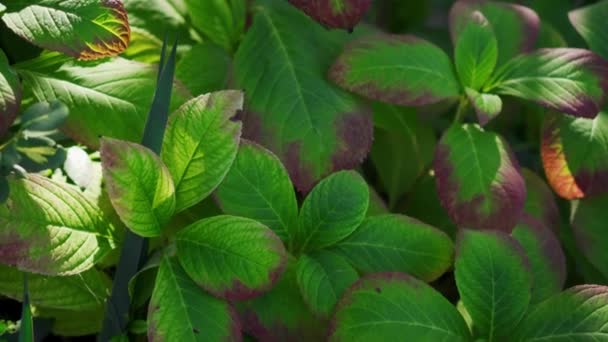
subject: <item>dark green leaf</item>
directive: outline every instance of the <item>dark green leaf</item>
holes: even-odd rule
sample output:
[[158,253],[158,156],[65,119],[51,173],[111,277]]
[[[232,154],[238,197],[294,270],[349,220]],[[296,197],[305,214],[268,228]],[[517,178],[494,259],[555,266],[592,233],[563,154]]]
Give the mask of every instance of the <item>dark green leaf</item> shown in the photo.
[[570,21],[574,27],[587,43],[592,50],[604,58],[608,59],[608,33],[605,20],[608,15],[608,1],[598,1],[597,3],[585,6],[572,11],[568,15]]
[[194,46],[180,58],[180,60],[176,67],[176,76],[188,89],[194,96],[199,95],[214,91],[218,91],[224,88],[227,84],[230,76],[231,66],[231,57],[227,52],[217,45],[210,43],[202,43]]
[[531,298],[532,276],[525,253],[517,241],[502,232],[494,231],[485,232],[470,230],[463,230],[459,238],[455,267],[456,282],[461,299],[473,320],[474,328],[490,340],[506,340],[513,332],[513,328],[522,318],[526,312]]
[[28,107],[23,113],[21,117],[22,126],[32,131],[50,131],[58,128],[63,124],[69,113],[68,109],[64,104],[59,101],[54,101],[50,102],[41,102]]
[[333,245],[351,234],[363,220],[367,211],[369,198],[368,186],[363,178],[356,171],[342,171],[333,174],[320,182],[307,197],[302,205],[299,217],[299,228],[296,243],[302,251],[316,250]]
[[352,285],[358,278],[358,273],[346,260],[339,255],[328,251],[322,251],[317,253],[309,255],[303,255],[298,262],[297,269],[297,282],[303,297],[305,301],[314,313],[321,317],[328,317],[333,311],[335,305],[342,296],[346,289]]
[[400,197],[408,191],[417,179],[427,168],[432,161],[436,140],[432,127],[418,120],[415,112],[395,106],[375,103],[373,107],[374,111],[374,122],[377,127],[374,134],[374,144],[372,145],[371,158],[375,166],[383,186],[388,195],[390,208],[394,207]]
[[453,259],[453,244],[449,237],[440,231],[417,220],[401,215],[380,215],[366,218],[356,231],[335,246],[333,250],[344,256],[354,267],[363,273],[388,272],[401,272],[410,274],[425,281],[431,281],[436,279],[440,276],[451,266]]
[[580,285],[569,289],[547,300],[532,308],[515,331],[515,336],[511,335],[512,341],[605,341],[608,334],[608,287],[596,285]]
[[443,341],[470,341],[471,337],[467,325],[453,305],[431,287],[416,278],[400,273],[382,273],[371,275],[363,278],[352,286],[341,300],[330,324],[329,341]]
[[240,336],[240,328],[234,311],[229,303],[214,297],[202,290],[186,273],[175,259],[163,256],[148,310],[148,324],[147,335],[149,341],[236,341]]
[[562,291],[566,279],[566,263],[564,254],[559,241],[553,232],[541,222],[530,216],[524,214],[512,232],[512,237],[520,243],[529,261],[532,275],[532,288],[530,305],[536,304]]
[[258,145],[247,141],[242,141],[235,162],[216,192],[219,203],[225,213],[254,219],[264,224],[273,230],[285,243],[289,244],[297,232],[298,226],[297,218],[298,214],[298,206],[294,190],[288,174],[278,158],[269,151]]
[[22,92],[21,83],[17,74],[9,65],[9,62],[6,56],[2,50],[0,50],[0,137],[6,133],[15,119],[21,103]]

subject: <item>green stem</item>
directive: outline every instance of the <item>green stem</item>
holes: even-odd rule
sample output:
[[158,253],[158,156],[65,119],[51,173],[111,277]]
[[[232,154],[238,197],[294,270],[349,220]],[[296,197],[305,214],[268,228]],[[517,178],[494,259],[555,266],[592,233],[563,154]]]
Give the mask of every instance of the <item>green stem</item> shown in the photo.
[[469,102],[465,95],[459,98],[460,99],[458,107],[456,113],[454,117],[453,123],[461,123],[463,120],[467,112],[469,106]]

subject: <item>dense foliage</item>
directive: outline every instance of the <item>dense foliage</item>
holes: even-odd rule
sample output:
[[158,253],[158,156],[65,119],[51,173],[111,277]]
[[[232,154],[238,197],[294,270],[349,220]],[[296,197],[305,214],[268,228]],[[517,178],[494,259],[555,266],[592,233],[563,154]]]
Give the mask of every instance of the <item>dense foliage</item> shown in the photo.
[[34,341],[49,336],[158,341],[536,341],[608,341],[608,25],[608,1],[541,0],[527,1],[261,0],[0,0],[0,340]]

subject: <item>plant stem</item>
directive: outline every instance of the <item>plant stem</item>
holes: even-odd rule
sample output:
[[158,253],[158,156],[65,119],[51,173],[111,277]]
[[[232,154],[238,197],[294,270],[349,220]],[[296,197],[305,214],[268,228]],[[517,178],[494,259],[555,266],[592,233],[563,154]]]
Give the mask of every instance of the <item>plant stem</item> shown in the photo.
[[454,117],[453,123],[459,123],[463,121],[465,115],[466,115],[468,108],[469,102],[466,96],[461,96],[460,99],[455,116]]

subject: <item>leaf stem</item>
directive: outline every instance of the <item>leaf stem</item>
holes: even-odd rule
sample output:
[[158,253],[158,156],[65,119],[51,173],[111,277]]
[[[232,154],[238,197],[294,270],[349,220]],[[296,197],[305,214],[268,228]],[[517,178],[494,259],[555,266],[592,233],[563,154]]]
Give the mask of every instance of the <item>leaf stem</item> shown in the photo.
[[469,102],[466,96],[462,95],[460,98],[456,113],[454,117],[453,124],[460,123],[462,122],[467,112],[469,106]]

